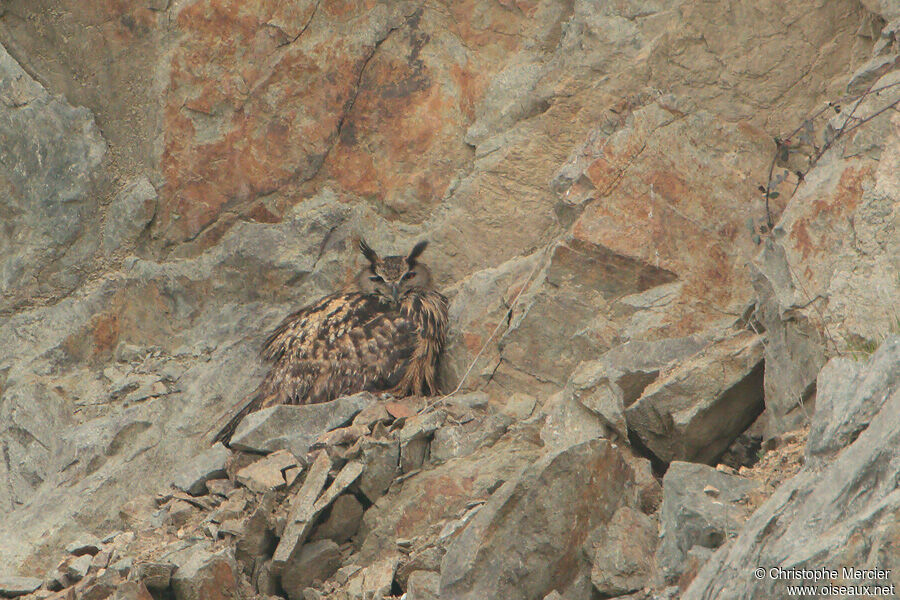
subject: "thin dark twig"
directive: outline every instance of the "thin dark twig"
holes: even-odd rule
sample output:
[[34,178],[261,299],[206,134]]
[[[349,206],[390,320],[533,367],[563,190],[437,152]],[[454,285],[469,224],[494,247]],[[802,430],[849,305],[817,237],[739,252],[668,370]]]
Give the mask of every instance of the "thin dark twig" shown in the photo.
[[[517,294],[510,304],[502,319],[498,323],[488,338],[470,363],[455,389],[451,392],[434,400],[418,411],[418,414],[426,413],[445,400],[459,392],[471,371],[485,350],[499,331],[503,324],[507,322],[523,293],[528,289],[533,278],[543,263],[542,257],[538,257],[534,266]],[[544,250],[550,247],[551,243]]]

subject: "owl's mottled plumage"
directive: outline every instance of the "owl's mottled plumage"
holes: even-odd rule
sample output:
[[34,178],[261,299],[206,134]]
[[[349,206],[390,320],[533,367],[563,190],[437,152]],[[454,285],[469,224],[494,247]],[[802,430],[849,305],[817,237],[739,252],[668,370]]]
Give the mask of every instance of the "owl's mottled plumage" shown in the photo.
[[288,316],[266,340],[261,353],[265,359],[273,362],[272,368],[247,403],[216,436],[214,440],[228,443],[238,424],[246,415],[260,409],[281,404],[307,404],[324,402],[361,391],[387,391],[397,396],[433,394],[437,392],[436,365],[445,340],[447,321],[447,298],[431,289],[430,270],[417,260],[428,243],[420,241],[407,256],[380,257],[362,240],[359,246],[369,263],[356,278],[359,291],[330,295]]

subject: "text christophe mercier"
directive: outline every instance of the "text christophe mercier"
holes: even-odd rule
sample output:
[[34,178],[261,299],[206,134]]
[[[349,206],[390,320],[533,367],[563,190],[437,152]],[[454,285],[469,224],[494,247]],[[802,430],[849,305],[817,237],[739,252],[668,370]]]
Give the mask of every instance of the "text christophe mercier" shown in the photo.
[[765,576],[760,578],[768,577],[769,579],[782,580],[831,581],[838,579],[849,580],[887,580],[890,576],[892,570],[874,569],[863,569],[844,567],[840,569],[822,568],[811,569],[807,568],[790,568],[772,567],[765,570]]
[[[789,568],[773,567],[769,568],[759,567],[754,570],[754,577],[759,580],[765,579],[818,584],[811,588],[805,585],[800,589],[793,590],[794,586],[790,586],[789,591],[830,595],[839,594],[843,595],[864,596],[883,594],[895,595],[894,584],[888,582],[892,570],[878,569],[862,569],[843,566],[840,570],[831,568]],[[865,585],[863,581],[876,581],[884,583],[878,585]],[[835,586],[836,580],[842,583]]]

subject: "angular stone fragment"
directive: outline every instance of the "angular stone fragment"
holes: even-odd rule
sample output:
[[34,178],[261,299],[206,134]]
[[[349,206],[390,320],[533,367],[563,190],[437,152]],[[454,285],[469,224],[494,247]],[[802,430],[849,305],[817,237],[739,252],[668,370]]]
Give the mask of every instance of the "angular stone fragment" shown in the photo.
[[114,596],[114,600],[154,600],[152,595],[143,583],[136,581],[126,581],[118,586]]
[[364,464],[365,469],[356,484],[360,492],[364,494],[369,501],[373,503],[383,495],[400,472],[399,468],[400,460],[400,444],[398,440],[375,440],[368,438],[362,440],[360,461]]
[[429,456],[432,462],[439,463],[471,454],[481,447],[491,446],[506,432],[511,422],[511,418],[501,413],[488,415],[480,414],[464,423],[457,425],[446,425],[435,431],[429,449]]
[[900,338],[894,337],[883,342],[867,362],[859,362],[844,358],[834,358],[823,367],[817,378],[816,410],[813,416],[806,449],[807,458],[820,461],[839,452],[853,442],[861,432],[867,428],[886,402],[900,387],[900,369],[896,368],[900,361]]
[[72,559],[67,565],[65,574],[74,581],[79,581],[85,577],[89,572],[93,556],[85,554]]
[[326,452],[320,450],[309,469],[303,484],[298,492],[291,500],[291,511],[272,559],[272,569],[274,573],[279,574],[284,566],[294,553],[299,551],[308,536],[317,513],[315,509],[315,503],[325,485],[331,463]]
[[653,558],[657,541],[657,525],[652,519],[641,512],[627,506],[619,509],[608,524],[603,524],[590,534],[584,548],[593,558],[591,576],[591,581],[597,592],[606,597],[617,597],[641,589],[648,584],[654,563]]
[[372,393],[363,392],[352,396],[342,397],[330,402],[298,406],[277,406],[252,413],[243,420],[235,432],[230,444],[232,448],[253,452],[268,453],[282,449],[290,450],[295,456],[305,456],[320,435],[350,422],[357,413],[378,400]]
[[638,400],[625,410],[627,424],[658,457],[665,461],[684,460],[711,463],[752,423],[763,410],[763,337],[748,331],[742,331],[713,343],[649,385]]
[[172,573],[176,570],[176,565],[166,562],[140,562],[131,569],[130,579],[142,582],[149,590],[161,591],[167,589],[170,584]]
[[238,585],[238,569],[228,550],[223,550],[213,553],[199,547],[189,548],[187,555],[172,575],[171,584],[176,600],[230,600],[239,596]]
[[446,416],[442,411],[433,411],[427,414],[411,416],[406,422],[400,432],[400,465],[402,472],[406,473],[421,467],[425,460],[428,451],[429,441],[435,432],[445,420]]
[[[235,477],[236,481],[252,491],[260,493],[270,490],[283,488],[286,484],[283,474],[283,470],[296,464],[296,460],[287,451],[279,451],[285,454],[274,453],[247,466],[237,471]],[[290,461],[286,455],[290,455]]]
[[141,176],[130,183],[116,195],[108,209],[103,231],[103,247],[106,253],[111,253],[134,240],[145,229],[152,219],[156,211],[158,198],[157,192],[145,175]]
[[190,503],[180,499],[172,499],[166,506],[166,510],[164,522],[175,527],[180,527],[185,524],[196,511],[195,506]]
[[[660,543],[656,555],[657,569],[666,582],[674,583],[684,570],[688,551],[695,546],[716,549],[728,540],[730,536],[739,531],[749,512],[741,502],[752,491],[760,487],[760,482],[724,473],[706,465],[676,461],[671,463],[663,479],[663,500],[660,512]],[[713,497],[703,491],[708,485],[718,490],[718,495]]]
[[195,496],[206,493],[208,481],[225,477],[225,464],[231,453],[223,444],[218,443],[197,455],[194,459],[184,464],[173,478],[172,483],[176,488]]
[[371,598],[384,598],[389,597],[399,561],[399,556],[392,556],[378,561],[362,569],[350,578],[347,585],[347,591],[351,600],[365,600]]
[[361,522],[364,510],[358,500],[351,494],[341,494],[331,506],[328,516],[313,532],[310,538],[313,541],[321,539],[329,539],[340,544],[350,539],[357,531]]
[[570,394],[563,390],[549,397],[540,410],[546,415],[540,434],[541,439],[549,451],[558,451],[589,440],[608,436],[608,429],[602,418],[579,402]]
[[322,540],[304,545],[300,552],[286,563],[282,571],[281,580],[283,588],[291,600],[303,600],[303,591],[316,580],[325,581],[341,566],[341,555],[339,547],[336,543],[330,540]]
[[590,565],[579,561],[580,549],[589,531],[610,520],[621,506],[639,506],[639,499],[634,484],[634,472],[618,450],[605,440],[591,440],[548,455],[524,469],[519,476],[503,484],[469,522],[451,544],[442,562],[440,596],[460,600],[541,598],[554,589],[564,589],[580,578],[589,577]]
[[407,600],[439,600],[440,573],[430,571],[420,571],[413,571],[409,576],[407,583],[406,594]]
[[[897,451],[900,446],[900,390],[896,385],[896,376],[900,369],[900,359],[896,351],[900,338],[889,337],[861,371],[853,367],[845,378],[834,373],[822,380],[827,384],[822,392],[835,398],[853,398],[856,392],[868,387],[872,394],[868,401],[881,406],[854,440],[825,463],[806,465],[797,475],[781,484],[769,498],[746,522],[733,542],[717,551],[701,569],[682,597],[686,600],[741,597],[750,600],[762,600],[784,596],[785,579],[754,576],[754,569],[762,565],[788,565],[796,569],[816,569],[826,565],[847,566],[891,572],[879,578],[863,576],[835,581],[839,585],[875,585],[900,587],[900,558],[895,550],[900,531],[897,520],[900,509],[900,496],[897,492],[900,470]],[[833,436],[869,410],[860,404],[845,416],[836,411],[834,428],[812,428],[810,435],[823,435],[822,439],[809,441],[826,449],[836,440]],[[833,368],[846,363],[837,361]]]
[[515,420],[523,420],[529,418],[534,411],[537,400],[534,396],[523,392],[517,392],[509,397],[501,410],[506,415]]
[[4,576],[0,578],[0,596],[5,597],[12,598],[29,594],[38,589],[43,583],[41,579],[30,577]]
[[275,546],[275,537],[270,525],[270,516],[275,506],[275,493],[270,491],[265,494],[251,514],[244,522],[241,533],[237,537],[235,545],[235,558],[244,565],[247,572],[253,572],[255,565],[259,562],[270,556]]
[[77,556],[85,554],[96,555],[100,550],[101,544],[100,540],[93,536],[82,538],[67,545],[65,549],[67,553]]

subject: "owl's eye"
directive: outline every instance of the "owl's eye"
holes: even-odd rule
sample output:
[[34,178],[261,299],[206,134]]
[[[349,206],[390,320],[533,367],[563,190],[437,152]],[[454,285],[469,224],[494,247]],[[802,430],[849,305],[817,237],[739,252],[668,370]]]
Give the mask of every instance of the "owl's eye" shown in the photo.
[[412,271],[408,271],[410,272],[406,272],[402,277],[402,280],[407,280],[411,278],[415,275]]
[[370,280],[377,283],[383,283],[384,281],[383,277],[376,275],[374,275],[369,277]]

